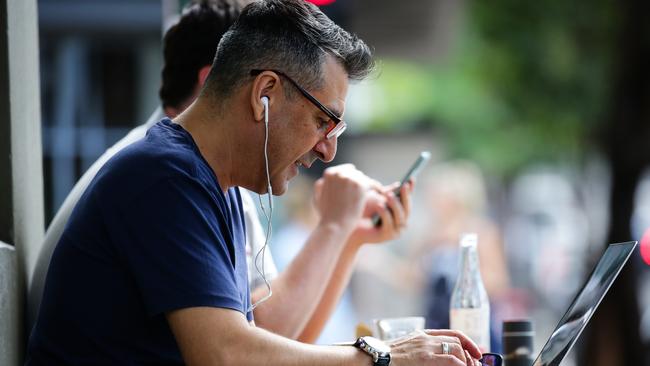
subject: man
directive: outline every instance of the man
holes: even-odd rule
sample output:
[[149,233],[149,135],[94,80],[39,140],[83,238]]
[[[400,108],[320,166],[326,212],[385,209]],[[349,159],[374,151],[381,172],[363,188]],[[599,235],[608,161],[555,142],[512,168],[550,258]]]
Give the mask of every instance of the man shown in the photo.
[[[347,165],[329,169],[317,185],[319,191],[331,189],[337,191],[347,184],[371,184],[375,190],[365,209],[368,213],[378,211],[382,213],[384,225],[378,228],[371,225],[367,217],[358,220],[354,233],[334,232],[326,240],[318,227],[305,244],[304,248],[288,270],[278,276],[269,251],[264,255],[264,274],[267,280],[272,280],[274,296],[256,307],[254,313],[257,325],[280,335],[307,342],[315,341],[336,305],[349,280],[355,256],[362,243],[384,241],[394,238],[405,224],[410,204],[410,185],[402,194],[401,204],[390,195],[390,187],[381,188],[351,166]],[[225,0],[204,0],[195,2],[185,9],[178,23],[169,29],[164,38],[164,63],[160,93],[164,115],[159,108],[145,124],[136,128],[99,158],[77,183],[48,228],[30,288],[30,325],[35,321],[49,262],[74,206],[101,167],[120,150],[143,137],[148,129],[166,115],[173,118],[191,104],[197,96],[207,76],[216,50],[217,42],[241,12],[241,3]],[[243,189],[241,193],[246,227],[248,275],[252,292],[252,300],[255,304],[267,294],[266,283],[253,262],[265,241],[265,237],[257,216],[257,211],[248,192]],[[332,205],[345,210],[351,203],[342,201],[340,195],[332,198]],[[329,256],[334,255],[340,251],[336,261],[323,261]]]
[[[243,215],[238,185],[258,193],[284,194],[290,179],[297,174],[299,164],[308,168],[316,158],[330,162],[335,154],[348,80],[364,77],[372,65],[370,53],[363,42],[343,31],[315,8],[299,0],[270,0],[249,5],[220,43],[211,71],[197,100],[173,121],[165,119],[150,129],[146,137],[121,151],[102,168],[77,204],[53,256],[39,317],[30,341],[27,364],[121,364],[258,365],[367,365],[374,364],[412,365],[473,365],[480,352],[473,343],[459,333],[448,331],[422,332],[392,344],[392,353],[380,351],[363,342],[356,344],[368,354],[351,347],[319,347],[296,342],[252,326],[251,300],[246,277]],[[336,191],[324,183],[317,202],[323,217],[320,235],[327,239],[334,233],[352,234],[369,198],[370,183],[358,184],[343,178],[346,183]],[[332,205],[336,196],[351,207]]]

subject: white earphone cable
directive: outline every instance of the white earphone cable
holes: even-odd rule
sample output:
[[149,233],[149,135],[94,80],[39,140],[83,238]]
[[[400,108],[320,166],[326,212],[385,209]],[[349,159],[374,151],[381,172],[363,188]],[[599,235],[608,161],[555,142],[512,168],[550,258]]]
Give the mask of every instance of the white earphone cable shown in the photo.
[[[248,311],[252,311],[253,310],[262,303],[270,298],[273,293],[270,283],[266,277],[265,266],[265,253],[272,234],[272,221],[273,207],[272,190],[269,170],[268,155],[268,139],[269,135],[268,120],[268,97],[262,97],[262,101],[264,105],[265,140],[264,146],[265,169],[267,181],[267,191],[269,206],[269,211],[268,215],[262,202],[261,195],[258,195],[259,203],[267,222],[267,227],[264,246],[261,248],[255,256],[254,262],[256,270],[260,274],[266,285],[268,292],[263,298],[251,305]],[[258,263],[260,256],[262,261],[261,266],[261,270]]]

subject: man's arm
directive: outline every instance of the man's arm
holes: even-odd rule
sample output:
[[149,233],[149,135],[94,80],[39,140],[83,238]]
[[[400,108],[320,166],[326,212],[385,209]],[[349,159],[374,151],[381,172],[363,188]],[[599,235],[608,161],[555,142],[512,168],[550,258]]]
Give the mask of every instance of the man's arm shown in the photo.
[[[370,356],[350,346],[313,346],[293,341],[249,325],[242,313],[230,309],[206,307],[197,307],[177,310],[165,314],[187,366],[246,366],[250,365],[317,366],[337,366],[372,365],[372,360]],[[408,338],[401,339],[391,345],[391,366],[408,366],[412,365],[427,366],[453,365],[458,366],[474,366],[480,354],[479,348],[461,333],[450,331],[418,332]],[[442,354],[442,342],[449,343],[451,354]]]
[[325,291],[309,321],[298,338],[300,342],[312,343],[316,341],[337,305],[349,282],[354,269],[355,258],[362,245],[366,243],[378,243],[395,238],[406,224],[410,210],[410,196],[414,184],[406,184],[400,191],[401,201],[391,192],[394,187],[387,187],[384,193],[388,196],[387,203],[389,210],[382,211],[380,215],[383,224],[379,227],[373,226],[371,218],[374,211],[367,211],[357,228],[348,240],[332,274],[329,280]]
[[[328,169],[324,175],[315,185],[315,202],[321,218],[320,223],[307,240],[303,248],[287,269],[271,284],[275,295],[255,309],[256,325],[290,338],[313,343],[320,333],[339,301],[343,292],[349,281],[357,251],[363,243],[376,243],[394,239],[405,225],[410,207],[410,194],[414,185],[408,184],[401,191],[401,203],[392,192],[395,186],[384,187],[348,164]],[[345,184],[361,186],[365,194],[354,199],[350,196],[338,193],[345,191]],[[355,200],[366,200],[363,214],[353,218],[345,214],[352,212],[351,207],[357,207]],[[325,222],[354,223],[355,227],[354,231],[349,233],[337,226],[323,226]],[[267,294],[266,287],[262,286],[254,290],[252,297],[254,302]],[[386,224],[375,228],[370,219],[374,213],[379,213]],[[338,214],[330,215],[333,209],[337,210]],[[326,219],[333,216],[333,220]]]
[[[350,164],[326,169],[321,182],[320,197],[318,210],[321,216],[318,226],[311,234],[300,253],[272,284],[274,295],[255,309],[255,320],[257,325],[275,333],[294,339],[298,337],[311,317],[324,293],[347,241],[362,215],[365,206],[376,183],[370,180]],[[253,303],[266,294],[266,289],[263,285],[252,293]]]
[[[313,231],[305,246],[291,263],[272,283],[273,296],[255,308],[254,313],[256,325],[280,335],[296,340],[309,320],[325,290],[328,278],[330,278],[340,256],[345,238],[340,241],[339,237],[343,229],[333,226],[321,225]],[[251,294],[253,303],[267,294],[266,286],[260,286]]]
[[198,307],[173,311],[166,315],[187,366],[199,366],[218,365],[222,366],[271,365],[308,365],[312,366],[323,365],[372,365],[371,358],[353,347],[320,347],[296,342],[249,325],[244,315],[238,311],[222,308]]

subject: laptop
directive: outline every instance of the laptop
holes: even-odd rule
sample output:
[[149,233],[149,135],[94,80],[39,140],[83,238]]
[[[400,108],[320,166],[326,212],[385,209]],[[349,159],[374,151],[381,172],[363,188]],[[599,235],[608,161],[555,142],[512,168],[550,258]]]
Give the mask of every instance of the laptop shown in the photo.
[[[558,366],[566,356],[578,339],[604,297],[630,257],[637,245],[635,241],[609,245],[591,274],[589,278],[563,316],[535,360],[532,366]],[[484,357],[484,365],[501,365],[500,357]]]

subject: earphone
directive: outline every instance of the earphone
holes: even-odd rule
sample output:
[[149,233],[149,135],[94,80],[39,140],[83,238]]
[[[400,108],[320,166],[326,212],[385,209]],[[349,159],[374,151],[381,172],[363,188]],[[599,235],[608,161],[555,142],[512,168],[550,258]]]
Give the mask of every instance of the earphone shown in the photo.
[[269,99],[267,96],[263,96],[262,98],[261,96],[261,101],[264,107],[264,116],[265,128],[269,129],[268,128],[268,111],[269,107],[268,102],[269,104]]
[[[264,147],[265,169],[267,181],[267,194],[269,198],[269,215],[266,211],[262,202],[261,195],[258,195],[259,203],[263,213],[267,221],[267,230],[264,245],[256,255],[254,260],[255,268],[262,277],[264,281],[268,291],[267,295],[255,303],[251,305],[248,311],[255,309],[258,305],[267,300],[272,296],[272,291],[271,286],[266,277],[265,268],[265,252],[269,242],[272,232],[272,225],[271,221],[273,210],[272,188],[271,185],[268,160],[268,143],[269,129],[268,125],[269,99],[266,95],[260,99],[264,107],[264,116],[265,136]],[[262,261],[261,268],[258,265],[258,260],[261,256]]]
[[[264,107],[264,113],[265,135],[264,152],[266,173],[267,179],[267,193],[271,199],[272,196],[272,189],[270,179],[268,161],[268,140],[269,132],[268,122],[269,108],[269,98],[266,96],[261,97],[261,101]],[[272,208],[272,198],[271,200],[271,210]]]

